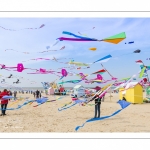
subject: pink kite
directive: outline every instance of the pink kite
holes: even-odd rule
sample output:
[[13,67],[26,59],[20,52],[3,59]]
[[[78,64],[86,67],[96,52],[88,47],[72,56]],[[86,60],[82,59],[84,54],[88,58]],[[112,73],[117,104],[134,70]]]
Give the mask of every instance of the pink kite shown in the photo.
[[45,69],[40,68],[40,70],[35,71],[37,72],[31,73],[26,73],[29,74],[52,74],[56,71],[48,71]]
[[[3,69],[10,71],[10,69],[18,68],[16,69],[18,70],[13,70],[11,71],[16,71],[21,72],[26,69],[36,70],[37,69],[25,68],[24,67],[22,63],[18,63],[17,66],[18,67],[7,67],[4,65],[0,65],[3,67],[0,69]],[[9,69],[7,69],[7,68],[8,68]]]

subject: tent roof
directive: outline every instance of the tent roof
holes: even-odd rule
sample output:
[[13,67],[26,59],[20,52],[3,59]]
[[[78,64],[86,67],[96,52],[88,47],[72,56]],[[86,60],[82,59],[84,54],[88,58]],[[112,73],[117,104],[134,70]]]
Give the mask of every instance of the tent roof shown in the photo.
[[82,85],[77,85],[73,88],[77,88],[84,87]]
[[125,87],[126,90],[127,88],[131,87],[129,88],[133,87],[138,84],[141,85],[140,83],[136,82],[129,82],[126,86],[125,85],[125,83],[123,83],[119,86],[118,86],[113,90],[117,90],[117,89]]

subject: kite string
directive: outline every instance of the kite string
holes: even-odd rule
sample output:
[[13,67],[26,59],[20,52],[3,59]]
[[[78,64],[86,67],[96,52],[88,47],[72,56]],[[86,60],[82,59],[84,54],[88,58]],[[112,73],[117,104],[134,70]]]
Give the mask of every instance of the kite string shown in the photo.
[[113,78],[113,76],[108,72],[109,71],[105,69],[102,63],[101,65],[108,74]]

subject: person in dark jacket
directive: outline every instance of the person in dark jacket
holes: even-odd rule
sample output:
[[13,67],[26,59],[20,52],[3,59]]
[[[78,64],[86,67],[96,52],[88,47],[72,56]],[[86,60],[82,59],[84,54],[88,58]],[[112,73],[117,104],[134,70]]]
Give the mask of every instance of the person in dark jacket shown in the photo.
[[[98,118],[96,117],[100,118],[100,109],[101,101],[101,97],[100,99],[98,94],[95,99],[95,114],[94,118]],[[98,117],[97,115],[98,112]]]
[[40,98],[39,97],[40,92],[38,90],[34,93],[36,94],[36,98]]
[[0,93],[1,105],[1,109],[2,113],[1,116],[3,116],[7,114],[5,113],[7,108],[8,102],[8,100],[6,99],[2,99],[3,96],[9,96],[9,94],[7,90],[8,89],[4,89],[4,91]]

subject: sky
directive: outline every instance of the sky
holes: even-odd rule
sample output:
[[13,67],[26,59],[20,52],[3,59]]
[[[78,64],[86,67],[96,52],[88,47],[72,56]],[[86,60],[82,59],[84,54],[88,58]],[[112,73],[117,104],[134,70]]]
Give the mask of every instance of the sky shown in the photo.
[[[142,60],[146,66],[150,64],[150,60],[146,60],[146,58],[149,58],[150,50],[150,29],[149,31],[150,23],[150,18],[0,18],[0,60],[0,64],[4,64],[9,67],[15,67],[19,63],[23,63],[24,67],[27,68],[38,69],[42,68],[47,70],[51,69],[55,71],[61,71],[60,67],[69,67],[69,64],[64,64],[58,63],[54,61],[41,60],[36,61],[32,60],[26,61],[30,59],[41,58],[47,58],[52,59],[53,57],[58,58],[67,58],[60,61],[62,62],[69,62],[72,57],[74,61],[86,63],[91,63],[107,55],[112,55],[112,58],[107,62],[103,64],[106,69],[115,77],[119,79],[129,77],[137,73],[140,69],[139,65],[134,62],[137,60]],[[50,74],[43,75],[41,74],[26,74],[35,71],[27,69],[22,72],[2,70],[0,70],[0,75],[2,75],[0,82],[3,78],[8,84],[20,87],[42,87],[41,82],[53,82],[56,78],[58,82],[61,82],[57,76]],[[126,32],[126,37],[123,41],[118,44],[114,44],[106,42],[96,42],[98,41],[87,42],[61,41],[56,45],[50,48],[50,49],[59,51],[48,52],[46,53],[37,53],[39,52],[48,50],[45,48],[54,44],[56,39],[60,37],[73,37],[66,35],[62,34],[63,31],[71,32],[79,35],[78,32],[85,34],[91,38],[101,39],[109,37],[122,32]],[[89,68],[90,69],[73,70],[74,72],[79,73],[81,72],[86,74],[90,74],[99,70],[103,69],[99,63],[96,63]],[[14,76],[19,76],[24,78],[19,80],[22,83],[16,84],[12,84],[18,79],[16,78],[9,79],[4,77],[8,77],[11,73]],[[77,80],[80,78],[77,76],[68,76],[62,79],[65,81],[68,80]],[[91,85],[92,84],[85,84],[83,80],[80,84],[86,87],[100,85],[95,83]],[[30,30],[24,28],[39,28],[42,24],[46,25],[40,29]],[[110,79],[110,76],[106,73],[102,75],[104,79]],[[142,50],[139,55],[132,52],[138,49]],[[64,84],[64,86],[69,87],[74,87],[74,84]],[[97,49],[95,52],[88,49],[92,47],[96,47]],[[13,29],[18,31],[14,31],[4,30],[2,27],[6,29]],[[129,42],[134,40],[134,44],[124,44]],[[92,75],[88,79],[96,78],[96,75]],[[7,49],[12,49],[17,51],[4,51]],[[32,84],[28,80],[37,82],[36,84]],[[58,50],[65,45],[65,49],[61,50]],[[21,52],[30,52],[30,54],[19,53]],[[66,69],[68,72],[70,71]]]

